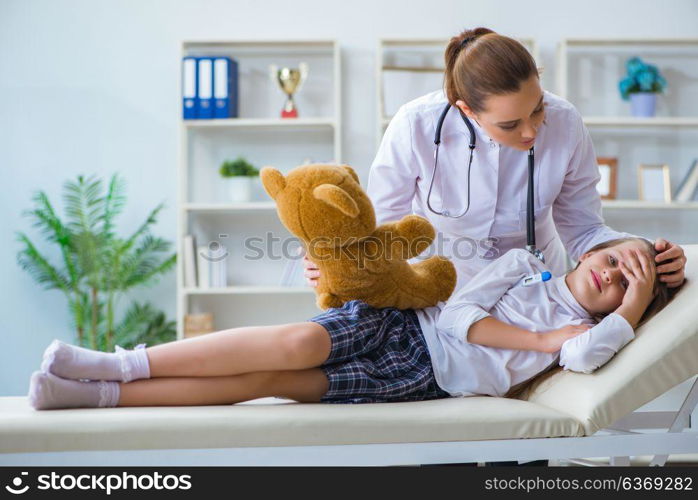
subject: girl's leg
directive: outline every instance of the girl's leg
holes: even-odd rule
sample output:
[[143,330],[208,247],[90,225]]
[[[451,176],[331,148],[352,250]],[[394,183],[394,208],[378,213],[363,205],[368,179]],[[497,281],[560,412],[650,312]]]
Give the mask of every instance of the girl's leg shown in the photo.
[[329,334],[323,326],[315,322],[303,322],[279,325],[236,328],[212,333],[199,337],[179,340],[147,348],[141,345],[132,350],[125,350],[117,346],[117,353],[100,352],[64,343],[56,339],[44,352],[41,371],[66,379],[106,380],[127,382],[155,377],[224,376],[250,372],[308,368],[317,367],[327,360],[331,346]]
[[301,370],[320,366],[329,357],[331,346],[329,334],[323,326],[314,322],[301,322],[279,325],[235,328],[212,333],[193,338],[184,339],[154,346],[146,349],[151,377],[222,377],[253,372],[288,370]]
[[248,373],[230,376],[208,377],[178,377],[143,380],[120,384],[120,394],[118,406],[170,406],[231,404],[271,396],[285,397],[301,402],[319,402],[321,397],[327,392],[329,384],[324,372],[318,368],[302,370],[275,371]]

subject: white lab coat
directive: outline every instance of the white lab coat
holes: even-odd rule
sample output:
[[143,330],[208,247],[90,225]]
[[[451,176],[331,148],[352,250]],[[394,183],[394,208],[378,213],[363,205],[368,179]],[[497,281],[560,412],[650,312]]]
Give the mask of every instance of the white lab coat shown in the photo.
[[[470,207],[467,214],[457,219],[443,217],[428,210],[426,201],[434,165],[434,138],[436,123],[447,101],[442,91],[436,91],[403,105],[390,122],[370,171],[366,191],[374,205],[378,223],[396,220],[413,213],[426,217],[437,230],[437,239],[416,261],[435,254],[448,256],[457,267],[457,290],[490,262],[513,248],[524,248],[526,243],[526,198],[528,173],[527,152],[503,146],[491,140],[475,121],[471,120],[476,132],[476,144],[470,178]],[[607,227],[602,219],[600,198],[595,187],[600,178],[591,139],[579,113],[570,103],[545,90],[546,120],[539,130],[535,145],[535,194],[536,244],[544,253],[548,268],[558,276],[567,269],[565,247],[573,261],[596,243],[631,234],[617,232]],[[446,208],[452,214],[461,214],[467,203],[467,167],[469,132],[455,108],[448,113],[443,126],[438,166],[430,199],[431,206],[439,212]]]
[[[513,386],[534,376],[553,363],[572,371],[590,373],[604,364],[635,337],[633,329],[624,317],[613,312],[597,324],[575,298],[566,283],[564,273],[547,281],[525,287],[520,284],[523,277],[546,270],[546,266],[526,250],[514,248],[475,276],[445,303],[440,302],[437,306],[416,310],[422,332],[427,343],[436,380],[440,387],[453,396],[489,395],[502,396]],[[554,353],[489,347],[469,342],[467,337],[471,324],[490,316],[511,325],[541,334],[569,325],[590,324],[592,328],[564,342],[560,350]]]

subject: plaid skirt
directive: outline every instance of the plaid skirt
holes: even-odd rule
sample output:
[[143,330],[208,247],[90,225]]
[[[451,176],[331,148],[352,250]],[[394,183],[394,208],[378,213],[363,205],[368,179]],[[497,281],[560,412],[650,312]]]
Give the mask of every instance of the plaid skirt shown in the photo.
[[451,397],[437,385],[432,369],[431,360],[416,313],[412,309],[402,310],[395,308],[375,308],[359,300],[347,301],[341,308],[332,308],[308,320],[322,325],[329,333],[332,347],[328,358],[321,367],[329,382],[329,389],[321,399],[322,403],[371,403],[424,400]]

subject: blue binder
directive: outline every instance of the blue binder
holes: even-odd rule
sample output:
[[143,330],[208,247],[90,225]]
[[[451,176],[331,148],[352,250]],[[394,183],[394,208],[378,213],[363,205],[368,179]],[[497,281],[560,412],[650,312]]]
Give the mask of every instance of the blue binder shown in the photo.
[[183,119],[187,120],[192,119],[196,119],[198,114],[197,89],[197,60],[193,57],[185,57],[182,61],[182,93]]
[[208,57],[203,57],[197,59],[197,73],[198,119],[210,119],[214,117],[213,102],[213,59]]
[[219,57],[214,59],[213,65],[214,73],[213,83],[214,87],[214,118],[234,118],[238,117],[238,65],[236,61],[230,58],[224,57]]

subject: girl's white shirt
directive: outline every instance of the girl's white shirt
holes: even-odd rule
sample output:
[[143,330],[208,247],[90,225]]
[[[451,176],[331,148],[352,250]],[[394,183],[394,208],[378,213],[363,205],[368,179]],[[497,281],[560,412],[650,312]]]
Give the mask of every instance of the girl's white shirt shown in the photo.
[[[566,283],[564,274],[532,286],[521,286],[521,280],[526,276],[548,270],[547,266],[524,249],[513,249],[480,272],[445,302],[440,302],[437,306],[416,310],[429,351],[436,380],[441,388],[453,396],[492,395],[502,397],[512,386],[529,379],[554,363],[573,371],[589,373],[606,363],[612,356],[634,338],[634,332],[630,324],[619,314],[612,313],[596,324],[588,313],[573,296]],[[468,341],[467,334],[471,324],[489,316],[518,327],[542,334],[567,325],[590,324],[594,327],[566,341],[557,353],[497,348],[475,344]]]
[[[434,136],[437,121],[447,101],[442,91],[436,91],[403,105],[390,122],[370,171],[366,191],[373,203],[378,224],[398,220],[411,213],[423,216],[433,224],[438,236],[431,246],[416,259],[436,254],[450,257],[457,269],[456,291],[481,269],[512,248],[524,248],[526,241],[526,201],[528,170],[527,152],[503,146],[493,141],[475,121],[471,120],[477,135],[470,178],[470,206],[465,216],[455,219],[437,215],[428,210],[426,201],[434,165]],[[565,247],[573,260],[596,243],[632,234],[615,232],[605,225],[601,213],[601,201],[595,187],[600,178],[595,155],[589,133],[576,109],[564,99],[544,91],[545,123],[539,129],[535,144],[535,194],[536,244],[544,252],[548,268],[557,276],[567,269]],[[468,182],[467,169],[469,132],[457,109],[449,110],[443,126],[438,166],[430,199],[431,206],[438,211],[447,210],[452,214],[462,214],[468,202]]]

